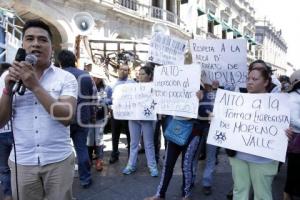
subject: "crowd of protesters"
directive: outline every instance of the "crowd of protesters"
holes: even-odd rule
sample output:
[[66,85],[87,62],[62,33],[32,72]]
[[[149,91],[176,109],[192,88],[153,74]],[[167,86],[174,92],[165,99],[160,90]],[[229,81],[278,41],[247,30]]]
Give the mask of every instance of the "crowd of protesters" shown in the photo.
[[[119,160],[119,147],[120,134],[124,133],[127,137],[128,161],[121,172],[125,175],[132,175],[137,169],[137,159],[141,142],[146,155],[150,176],[155,177],[160,176],[160,181],[155,194],[151,197],[146,197],[145,200],[160,200],[165,199],[169,183],[172,177],[175,164],[180,154],[182,155],[182,177],[181,192],[183,200],[191,199],[192,188],[195,184],[196,175],[200,174],[198,168],[198,160],[201,155],[207,158],[202,178],[202,186],[204,195],[212,195],[213,174],[217,160],[218,147],[206,143],[214,101],[219,84],[218,80],[214,80],[211,85],[202,83],[196,95],[201,103],[198,109],[198,119],[192,119],[175,116],[159,116],[157,120],[120,120],[114,118],[114,113],[111,108],[112,102],[112,96],[116,87],[122,84],[152,81],[155,65],[150,63],[137,67],[135,79],[130,79],[130,66],[126,63],[121,63],[118,67],[118,77],[115,83],[108,85],[105,73],[98,67],[90,64],[85,66],[84,71],[76,68],[76,58],[73,52],[66,50],[60,51],[57,56],[59,67],[55,67],[51,62],[52,35],[48,25],[38,20],[30,20],[24,25],[23,34],[23,47],[27,52],[36,55],[37,61],[35,68],[26,61],[15,61],[11,64],[1,64],[0,99],[0,179],[6,200],[13,199],[40,199],[57,200],[72,199],[72,190],[74,159],[74,155],[71,146],[71,139],[76,153],[80,183],[83,188],[89,188],[92,184],[91,168],[94,163],[97,171],[102,172],[104,163],[104,151],[103,136],[105,127],[110,127],[112,135],[112,150],[109,160],[109,164],[113,164]],[[294,72],[290,77],[282,76],[278,79],[273,75],[270,67],[263,60],[257,60],[249,65],[247,87],[239,90],[254,93],[287,92],[290,98],[291,118],[290,128],[285,131],[289,141],[287,155],[287,176],[284,191],[284,200],[291,200],[300,199],[300,70]],[[228,196],[235,200],[249,199],[250,189],[253,188],[254,199],[272,200],[272,182],[278,171],[278,161],[240,152],[227,152],[232,169],[233,187]],[[192,127],[192,132],[185,145],[180,145],[168,140],[163,144],[166,148],[163,158],[163,167],[160,172],[158,166],[160,150],[160,139],[171,124],[178,120]],[[10,90],[12,83],[21,79],[27,90],[25,95],[14,98]],[[17,164],[14,156],[14,150],[10,155],[14,138],[14,148],[18,156]],[[15,181],[15,176],[20,177],[17,185]],[[229,86],[223,89],[232,90]]]

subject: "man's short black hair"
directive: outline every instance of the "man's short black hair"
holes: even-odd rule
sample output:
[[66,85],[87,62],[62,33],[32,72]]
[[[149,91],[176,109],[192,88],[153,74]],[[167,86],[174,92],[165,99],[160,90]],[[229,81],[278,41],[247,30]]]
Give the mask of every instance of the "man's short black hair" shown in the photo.
[[73,52],[72,52],[68,50],[64,49],[65,50],[62,50],[58,53],[57,58],[57,59],[59,63],[62,68],[71,67],[75,67],[76,57]]
[[30,20],[26,21],[26,22],[23,27],[22,34],[23,32],[23,38],[24,36],[24,35],[27,29],[34,27],[43,29],[47,31],[51,41],[52,41],[53,36],[49,26],[44,22],[38,19],[34,19]]

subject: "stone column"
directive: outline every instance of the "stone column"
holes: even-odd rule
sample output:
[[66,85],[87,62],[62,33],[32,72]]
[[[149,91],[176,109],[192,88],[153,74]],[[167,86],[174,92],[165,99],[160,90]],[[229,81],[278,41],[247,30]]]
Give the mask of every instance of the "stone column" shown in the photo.
[[160,0],[160,4],[162,4],[161,7],[163,10],[163,20],[167,20],[167,15],[166,11],[167,9],[167,5],[166,0]]

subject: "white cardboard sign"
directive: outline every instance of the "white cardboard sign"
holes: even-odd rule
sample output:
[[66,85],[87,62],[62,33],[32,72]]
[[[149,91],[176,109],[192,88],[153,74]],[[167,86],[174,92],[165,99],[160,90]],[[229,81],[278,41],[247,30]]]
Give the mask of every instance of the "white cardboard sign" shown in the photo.
[[112,107],[114,116],[115,119],[132,120],[156,120],[155,104],[153,99],[152,90],[152,83],[129,83],[127,84],[123,84],[119,85],[114,89],[113,96],[113,103]]
[[228,84],[240,87],[246,87],[247,74],[248,70],[247,65],[247,44],[246,40],[242,39],[233,39],[225,40],[221,39],[219,40],[190,40],[190,47],[193,59],[193,63],[199,63],[201,67],[202,71],[202,82],[210,84],[214,80],[218,80],[221,86],[224,86]]
[[155,108],[156,108],[157,113],[162,114],[178,116],[192,118],[197,118],[199,101],[196,96],[196,92],[200,89],[200,84],[201,70],[198,65],[184,65],[180,66],[174,65],[167,65],[165,66],[160,66],[155,68],[154,73],[154,78],[153,82],[154,86],[154,94],[155,100],[157,104]]
[[210,144],[251,154],[283,162],[285,161],[288,140],[285,131],[289,126],[290,120],[290,111],[286,102],[288,98],[284,93],[267,93],[261,94],[237,93],[224,90],[218,89],[215,101],[213,114],[214,116],[211,122],[207,143]]
[[174,37],[168,36],[160,33],[156,33],[152,35],[152,36],[149,47],[148,59],[149,61],[163,65],[183,65],[184,63],[184,55],[187,44],[187,41]]

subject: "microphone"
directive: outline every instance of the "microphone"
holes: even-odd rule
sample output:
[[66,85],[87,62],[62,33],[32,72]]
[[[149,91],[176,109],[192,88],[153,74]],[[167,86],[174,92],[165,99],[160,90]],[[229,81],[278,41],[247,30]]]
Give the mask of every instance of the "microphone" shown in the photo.
[[33,54],[28,54],[27,56],[26,54],[25,61],[29,62],[32,66],[36,65],[37,61],[37,57]]
[[[24,61],[26,57],[26,50],[22,48],[19,48],[17,51],[15,58],[16,61],[21,62],[19,61]],[[18,91],[21,85],[21,83],[20,85],[21,80],[16,81],[14,84],[13,82],[12,89],[12,94],[13,94],[17,91]]]
[[[37,57],[33,54],[29,54],[25,57],[25,61],[29,62],[33,67],[37,62]],[[26,88],[23,84],[21,80],[20,82],[20,87],[18,91],[19,96],[20,95],[24,95],[26,90]]]
[[[22,80],[18,80],[14,85],[13,90],[12,89],[13,94],[16,92],[18,92],[19,95],[24,95],[26,89],[27,88],[23,85]],[[26,55],[24,60],[31,64],[32,66],[36,65],[37,61],[37,57],[33,54],[28,54],[27,56],[25,52],[25,56]],[[17,54],[18,56],[18,53]]]

